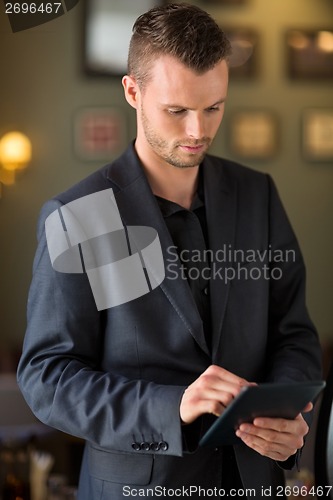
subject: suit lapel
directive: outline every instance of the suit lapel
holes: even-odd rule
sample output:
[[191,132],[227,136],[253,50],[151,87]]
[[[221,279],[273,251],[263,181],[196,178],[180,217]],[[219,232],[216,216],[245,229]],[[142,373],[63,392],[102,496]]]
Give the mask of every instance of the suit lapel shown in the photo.
[[[209,242],[209,246],[213,256],[212,271],[210,286],[211,309],[212,319],[212,361],[217,363],[221,356],[219,352],[219,345],[229,292],[230,282],[225,280],[225,267],[229,265],[221,256],[223,251],[234,246],[236,220],[237,192],[235,181],[228,176],[223,168],[220,159],[217,164],[212,157],[207,157],[204,161],[204,181],[206,213],[208,229]],[[220,261],[215,260],[217,255]]]
[[114,190],[117,203],[124,225],[129,226],[149,226],[155,228],[159,237],[164,257],[165,267],[165,278],[160,287],[166,296],[168,300],[203,351],[209,354],[203,331],[202,322],[189,287],[186,281],[182,279],[178,259],[175,263],[175,251],[171,257],[170,250],[174,246],[157,202],[152,192],[134,149],[130,146],[123,156],[110,165],[107,175],[109,180],[118,187]]

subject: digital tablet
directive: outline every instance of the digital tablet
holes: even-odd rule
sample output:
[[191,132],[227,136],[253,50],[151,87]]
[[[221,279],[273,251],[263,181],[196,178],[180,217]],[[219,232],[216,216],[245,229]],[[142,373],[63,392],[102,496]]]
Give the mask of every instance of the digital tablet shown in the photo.
[[313,402],[325,386],[325,381],[306,381],[304,382],[276,383],[263,383],[256,386],[252,386],[244,387],[240,393],[217,419],[201,439],[199,443],[200,446],[216,446],[236,444],[240,442],[240,440],[235,433],[241,423],[251,422],[257,417],[276,417],[280,418],[293,419],[304,409],[308,402]]

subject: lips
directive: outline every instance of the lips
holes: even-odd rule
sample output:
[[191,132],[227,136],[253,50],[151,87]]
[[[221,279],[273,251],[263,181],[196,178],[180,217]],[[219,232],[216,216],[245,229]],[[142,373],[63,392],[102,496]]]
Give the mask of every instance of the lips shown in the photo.
[[202,151],[205,147],[205,145],[187,146],[189,145],[182,145],[179,147],[185,151],[193,154],[202,152]]

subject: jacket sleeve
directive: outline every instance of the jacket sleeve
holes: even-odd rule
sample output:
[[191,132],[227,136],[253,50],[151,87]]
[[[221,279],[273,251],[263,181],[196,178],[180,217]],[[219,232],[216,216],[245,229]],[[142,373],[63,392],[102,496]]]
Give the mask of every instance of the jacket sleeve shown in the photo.
[[50,201],[43,207],[39,223],[38,234],[39,243],[34,262],[33,277],[28,300],[28,320],[22,355],[18,367],[18,383],[27,402],[37,417],[44,423],[65,432],[82,438],[106,449],[138,453],[134,443],[148,442],[163,443],[158,449],[145,449],[143,453],[158,453],[182,456],[182,436],[179,412],[180,401],[185,387],[156,384],[145,380],[130,380],[115,373],[101,371],[100,364],[104,333],[103,322],[103,312],[97,310],[86,274],[68,274],[55,271],[51,264],[44,228],[47,216],[62,205],[57,201]]

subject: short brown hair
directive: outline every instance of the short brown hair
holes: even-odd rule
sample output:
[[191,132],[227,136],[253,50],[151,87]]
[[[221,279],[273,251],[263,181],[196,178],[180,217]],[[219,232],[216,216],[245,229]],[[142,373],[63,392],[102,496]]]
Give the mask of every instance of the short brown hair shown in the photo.
[[134,77],[140,86],[144,86],[149,76],[149,70],[153,61],[160,55],[169,55],[176,58],[185,65],[199,74],[203,73],[211,69],[220,61],[228,58],[231,52],[231,45],[226,35],[208,13],[193,5],[183,3],[179,4],[170,4],[159,7],[155,7],[138,17],[133,27],[133,32],[130,44],[128,58],[128,74]]

